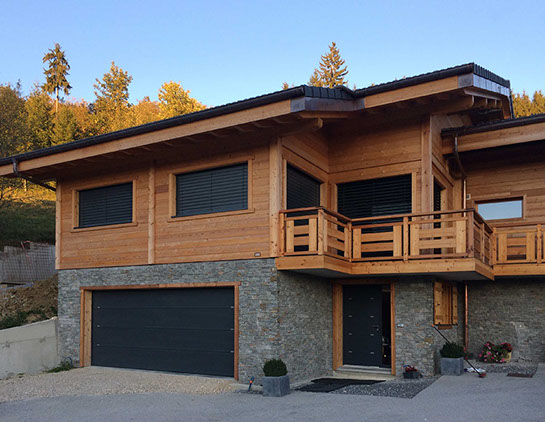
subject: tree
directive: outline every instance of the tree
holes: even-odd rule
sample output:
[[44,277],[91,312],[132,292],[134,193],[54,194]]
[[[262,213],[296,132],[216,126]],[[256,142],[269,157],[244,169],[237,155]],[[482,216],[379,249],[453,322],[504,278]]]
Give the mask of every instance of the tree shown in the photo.
[[321,56],[321,60],[318,69],[315,69],[309,81],[310,86],[315,86],[331,88],[341,85],[347,85],[348,81],[344,78],[348,73],[347,66],[345,66],[345,60],[341,58],[339,50],[337,47],[335,42],[333,42],[329,47],[329,52]]
[[158,103],[150,100],[150,99],[147,95],[143,100],[139,101],[138,104],[134,105],[131,109],[133,125],[140,125],[156,121],[160,119],[160,109]]
[[60,109],[55,123],[54,132],[52,138],[52,144],[56,145],[69,142],[75,140],[77,137],[77,122],[71,107],[64,105]]
[[48,67],[43,69],[47,80],[43,86],[45,92],[55,95],[55,111],[57,114],[60,92],[62,90],[66,96],[70,93],[71,87],[67,79],[68,73],[70,69],[65,53],[61,48],[59,44],[55,43],[54,49],[49,49],[43,58],[43,64],[48,63]]
[[0,85],[0,157],[4,157],[23,152],[27,146],[28,137],[26,121],[27,117],[24,100],[22,96],[20,82],[14,86],[10,85]]
[[54,128],[54,123],[52,117],[52,112],[53,108],[51,102],[51,98],[43,90],[40,86],[35,85],[29,96],[26,98],[25,105],[27,120],[28,133],[30,140],[30,149],[44,148],[52,145],[52,140]]
[[531,100],[529,96],[524,89],[522,94],[517,93],[513,95],[513,105],[514,113],[515,117],[522,117],[537,114],[545,113],[545,96],[540,89],[534,92],[532,99]]
[[162,85],[158,93],[160,113],[163,119],[177,116],[202,110],[206,107],[188,94],[191,92],[188,90],[184,90],[181,84],[176,82],[171,81]]
[[130,126],[130,122],[127,118],[129,107],[129,86],[133,78],[128,73],[119,67],[112,61],[109,73],[104,74],[102,80],[96,79],[96,84],[94,84],[96,100],[93,106],[93,110],[96,116],[96,123],[98,124],[99,130],[103,133],[122,129]]

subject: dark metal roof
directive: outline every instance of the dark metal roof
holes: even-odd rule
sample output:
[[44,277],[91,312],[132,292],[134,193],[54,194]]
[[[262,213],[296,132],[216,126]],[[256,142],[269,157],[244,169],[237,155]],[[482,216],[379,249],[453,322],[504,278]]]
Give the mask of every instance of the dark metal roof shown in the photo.
[[370,95],[415,85],[423,83],[430,82],[449,77],[472,73],[482,77],[510,89],[510,81],[505,79],[494,73],[474,63],[466,64],[444,69],[423,74],[394,81],[372,86],[354,91],[358,97]]
[[506,119],[493,122],[488,122],[473,126],[467,126],[443,129],[441,134],[444,136],[452,136],[457,135],[459,136],[477,133],[516,127],[545,122],[545,113],[525,117]]
[[473,63],[463,65],[398,80],[353,91],[346,87],[342,86],[331,89],[304,85],[219,106],[188,114],[125,129],[46,148],[27,152],[12,157],[0,158],[0,165],[10,164],[13,160],[22,161],[77,149],[89,146],[181,125],[274,103],[285,100],[302,97],[341,100],[351,100],[369,95],[401,88],[441,79],[452,76],[472,73],[497,83],[506,87],[510,86],[509,81]]

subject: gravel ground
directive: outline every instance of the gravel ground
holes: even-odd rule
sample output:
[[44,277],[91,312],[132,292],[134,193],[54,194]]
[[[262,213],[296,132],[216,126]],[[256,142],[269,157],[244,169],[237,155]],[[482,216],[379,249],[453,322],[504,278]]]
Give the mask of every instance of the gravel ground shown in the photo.
[[234,380],[230,379],[162,373],[156,372],[92,367],[86,367],[58,373],[45,373],[34,375],[16,376],[8,379],[0,380],[0,402],[64,396],[129,394],[136,393],[174,393],[197,394],[216,394],[234,391],[238,388]]
[[[525,374],[534,375],[538,368],[538,363],[532,362],[511,362],[500,364],[494,364],[471,360],[470,362],[478,369],[484,369],[488,373],[510,373]],[[465,366],[469,367],[466,362]]]
[[387,381],[371,385],[352,385],[330,392],[333,394],[344,394],[363,395],[378,396],[402,398],[406,398],[410,399],[414,397],[419,393],[434,383],[439,377],[431,377],[415,380],[403,380],[405,379]]

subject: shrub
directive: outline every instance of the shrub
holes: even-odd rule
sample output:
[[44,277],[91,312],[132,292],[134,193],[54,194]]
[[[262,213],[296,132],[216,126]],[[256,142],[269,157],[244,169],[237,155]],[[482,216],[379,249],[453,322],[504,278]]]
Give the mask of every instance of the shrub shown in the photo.
[[60,364],[60,365],[50,370],[46,371],[48,373],[56,373],[70,370],[75,368],[71,360],[72,359],[68,359],[64,361]]
[[270,377],[278,377],[286,375],[288,371],[286,366],[284,362],[280,359],[272,359],[265,362],[263,369],[265,376]]
[[457,358],[464,357],[465,355],[465,351],[463,346],[462,345],[455,343],[451,343],[449,342],[444,345],[440,351],[441,356],[445,358]]

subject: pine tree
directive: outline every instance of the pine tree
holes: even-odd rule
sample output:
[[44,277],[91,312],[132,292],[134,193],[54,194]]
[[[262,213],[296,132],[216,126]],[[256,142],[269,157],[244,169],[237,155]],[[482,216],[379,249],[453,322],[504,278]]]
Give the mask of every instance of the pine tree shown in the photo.
[[129,86],[132,81],[132,77],[125,71],[119,67],[112,61],[109,73],[104,74],[102,80],[96,79],[96,84],[94,84],[96,100],[92,107],[96,117],[96,122],[101,133],[119,130],[130,126],[130,121],[127,117],[129,110]]
[[55,96],[55,111],[57,114],[60,94],[61,89],[66,96],[70,93],[71,87],[67,79],[68,73],[70,69],[65,53],[57,42],[54,49],[49,49],[43,58],[43,63],[48,63],[48,68],[43,70],[47,80],[43,86],[44,91]]
[[345,60],[341,58],[339,50],[337,47],[335,42],[333,42],[329,47],[329,52],[321,56],[321,60],[318,69],[315,69],[309,81],[309,85],[314,86],[332,88],[341,85],[347,85],[348,81],[345,77],[348,73],[347,67],[345,64]]

